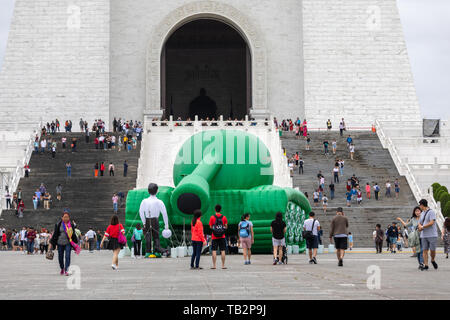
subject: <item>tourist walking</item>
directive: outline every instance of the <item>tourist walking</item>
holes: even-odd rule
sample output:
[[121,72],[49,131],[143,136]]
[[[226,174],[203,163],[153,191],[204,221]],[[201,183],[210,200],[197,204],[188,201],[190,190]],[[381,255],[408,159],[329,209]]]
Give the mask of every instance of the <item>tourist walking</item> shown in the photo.
[[[164,252],[160,246],[159,235],[159,217],[162,212],[165,227],[165,231],[169,229],[167,212],[164,204],[161,200],[156,197],[158,190],[158,184],[150,183],[148,187],[149,197],[145,199],[141,202],[139,212],[141,220],[144,226],[145,239],[146,245],[146,257],[149,257],[152,252]],[[153,251],[152,248],[152,238],[153,240]]]
[[112,199],[114,213],[118,214],[117,213],[118,211],[118,206],[119,198],[117,194],[115,193],[114,192]]
[[330,234],[329,232],[330,239],[330,243],[334,243],[336,249],[336,253],[338,261],[338,266],[343,267],[343,260],[348,244],[347,245],[348,231],[348,219],[344,215],[343,209],[338,206],[336,215],[333,219],[330,226]]
[[381,229],[381,225],[379,224],[376,225],[376,229],[374,232],[374,238],[376,250],[376,253],[382,253],[382,248],[384,236],[384,231]]
[[389,180],[386,183],[386,189],[385,196],[387,197],[391,197],[391,184]]
[[336,163],[333,169],[334,184],[335,183],[339,183],[339,165],[340,164]]
[[114,173],[115,167],[112,162],[110,162],[109,167],[109,176],[114,176]]
[[58,184],[56,188],[57,198],[58,201],[61,201],[62,199],[62,189],[63,189],[61,184]]
[[371,195],[371,187],[369,183],[370,182],[367,182],[365,188],[367,200],[368,198],[370,201]]
[[[98,178],[99,169],[99,165],[97,162],[94,166],[94,177],[97,178]],[[101,175],[103,176],[103,171],[101,171]]]
[[374,190],[375,198],[378,202],[379,198],[380,187],[379,187],[377,182],[375,182],[375,184],[373,188]]
[[328,199],[325,193],[322,198],[323,209],[324,213],[326,213],[328,204]]
[[67,176],[69,179],[71,176],[71,171],[72,167],[70,163],[71,162],[67,162],[66,164]]
[[[190,269],[204,269],[199,266],[202,249],[203,245],[206,245],[206,241],[203,230],[203,225],[200,219],[202,214],[201,210],[195,210],[193,216],[191,223],[191,238],[193,250],[191,258]],[[195,261],[195,266],[194,264]]]
[[449,257],[450,238],[450,218],[448,217],[447,217],[444,222],[444,226],[442,235],[442,239],[444,243],[444,254],[446,254],[446,259],[450,258]]
[[309,214],[309,219],[306,219],[303,225],[303,237],[306,241],[306,246],[309,251],[309,264],[317,264],[317,258],[316,260],[318,245],[319,247],[319,232],[321,229],[319,221],[315,218],[315,214],[312,210]]
[[395,222],[393,222],[387,231],[387,235],[389,239],[390,247],[390,252],[392,253],[396,253],[396,245],[398,237],[399,232],[397,227],[397,223]]
[[354,160],[355,147],[353,143],[352,144],[351,143],[349,147],[350,159],[353,160]]
[[127,160],[125,160],[123,166],[123,176],[125,177],[127,176],[128,166]]
[[120,251],[126,243],[125,232],[123,225],[119,221],[118,215],[113,215],[111,219],[110,224],[106,230],[100,246],[102,247],[104,242],[107,237],[109,241],[108,244],[107,249],[113,251],[112,265],[111,266],[113,270],[117,270],[119,266],[118,263],[118,256]]
[[396,179],[394,183],[394,186],[395,196],[397,200],[399,197],[400,187],[398,179]]
[[215,214],[210,217],[209,226],[212,231],[212,261],[213,265],[210,269],[216,269],[217,251],[220,250],[221,254],[222,269],[227,269],[225,266],[226,243],[226,239],[225,234],[228,224],[227,218],[221,214],[222,207],[218,203],[215,207]]
[[85,235],[85,240],[88,244],[88,248],[90,253],[94,252],[94,248],[95,244],[96,233],[94,232],[92,227],[90,227],[88,231]]
[[71,260],[71,250],[73,249],[77,255],[79,254],[81,249],[78,243],[79,243],[78,238],[75,232],[75,225],[70,219],[70,214],[68,210],[69,209],[65,209],[61,218],[61,219],[55,226],[52,238],[50,240],[50,251],[56,248],[58,249],[58,259],[60,267],[60,275],[69,275],[68,271],[70,266]]
[[304,160],[301,158],[299,158],[299,165],[298,163],[299,169],[299,174],[303,174],[304,172]]
[[244,264],[246,265],[251,264],[251,247],[254,242],[253,224],[250,220],[250,214],[246,212],[243,216],[241,221],[238,226],[238,232],[240,244],[243,249]]
[[273,246],[273,265],[279,264],[283,264],[282,260],[283,254],[283,249],[286,245],[285,240],[285,235],[287,228],[286,224],[283,220],[282,213],[277,211],[275,219],[271,223],[272,242]]
[[132,239],[134,251],[134,256],[135,258],[139,257],[143,257],[141,255],[141,247],[143,235],[143,231],[141,226],[142,225],[138,223],[134,229]]
[[35,228],[30,227],[27,232],[27,253],[28,255],[33,254],[34,248],[34,243],[36,236],[36,231],[33,229]]
[[[101,162],[100,167],[101,168],[96,167],[98,168],[96,169],[100,169],[100,176],[104,176],[105,167],[104,162]],[[98,167],[98,164],[97,165]]]
[[439,268],[435,261],[437,240],[438,235],[437,228],[436,219],[436,215],[435,211],[428,207],[428,201],[425,199],[421,199],[419,202],[419,206],[422,211],[418,226],[418,230],[420,231],[421,247],[423,255],[424,264],[421,270],[428,270],[428,252],[430,251],[431,262],[435,270]]
[[412,216],[407,222],[403,221],[399,216],[397,219],[408,231],[408,237],[409,243],[412,248],[413,254],[411,257],[418,257],[419,266],[423,263],[423,259],[420,248],[420,235],[418,231],[417,231],[420,218],[422,210],[417,205],[413,210]]

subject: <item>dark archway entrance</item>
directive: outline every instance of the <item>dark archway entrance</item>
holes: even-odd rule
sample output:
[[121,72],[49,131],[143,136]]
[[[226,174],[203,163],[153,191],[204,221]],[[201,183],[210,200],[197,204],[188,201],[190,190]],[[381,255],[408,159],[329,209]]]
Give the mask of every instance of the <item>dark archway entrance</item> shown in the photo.
[[230,117],[240,119],[244,118],[251,106],[251,59],[248,45],[239,32],[229,25],[221,21],[209,19],[199,19],[185,24],[176,30],[167,40],[162,51],[161,64],[161,106],[165,113],[164,117],[168,118],[171,114],[176,120],[179,116],[183,119],[192,118],[196,114],[202,119],[211,118],[217,118],[222,114],[225,120]]

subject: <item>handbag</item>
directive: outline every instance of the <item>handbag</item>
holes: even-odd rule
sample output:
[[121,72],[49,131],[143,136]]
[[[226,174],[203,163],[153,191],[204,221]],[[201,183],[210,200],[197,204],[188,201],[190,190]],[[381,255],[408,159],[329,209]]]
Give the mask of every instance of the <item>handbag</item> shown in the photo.
[[123,245],[126,244],[127,241],[126,238],[122,232],[119,232],[118,239],[118,243]]
[[316,219],[314,219],[311,230],[309,231],[304,230],[302,233],[302,237],[307,240],[310,239],[312,239],[314,235],[313,236],[313,231]]
[[51,260],[53,260],[54,256],[54,254],[52,250],[49,250],[46,254],[46,259]]

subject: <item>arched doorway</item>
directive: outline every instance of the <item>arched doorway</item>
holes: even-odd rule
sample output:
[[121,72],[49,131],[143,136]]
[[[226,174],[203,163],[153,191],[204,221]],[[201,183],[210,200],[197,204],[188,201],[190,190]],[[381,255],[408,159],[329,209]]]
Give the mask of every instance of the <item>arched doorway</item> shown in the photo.
[[230,25],[219,20],[202,18],[185,23],[177,29],[169,36],[162,49],[161,58],[161,107],[164,112],[164,117],[168,118],[172,114],[175,120],[179,117],[183,119],[193,118],[196,113],[200,119],[217,118],[222,114],[224,119],[231,118],[242,119],[248,113],[252,103],[251,72],[251,57],[249,48],[247,43],[238,31]]

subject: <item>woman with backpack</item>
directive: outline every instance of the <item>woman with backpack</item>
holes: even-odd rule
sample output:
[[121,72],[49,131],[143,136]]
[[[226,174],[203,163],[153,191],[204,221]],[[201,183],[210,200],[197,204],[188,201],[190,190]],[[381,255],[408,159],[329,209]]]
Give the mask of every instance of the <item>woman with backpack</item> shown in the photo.
[[[199,266],[200,258],[202,250],[203,245],[206,245],[206,241],[203,230],[203,225],[200,219],[202,215],[201,210],[195,210],[193,218],[191,224],[191,238],[193,250],[190,267],[191,270],[196,269],[204,269]],[[195,262],[195,268],[194,265],[194,260]]]
[[251,264],[251,247],[254,242],[254,238],[253,225],[250,220],[250,213],[245,213],[242,218],[242,221],[239,223],[238,228],[239,241],[243,249],[244,265]]
[[118,215],[113,215],[111,219],[110,224],[107,228],[101,243],[99,247],[103,247],[103,243],[107,237],[109,239],[107,249],[111,250],[113,251],[112,266],[113,271],[118,269],[118,256],[120,251],[126,243],[125,232],[123,225],[119,221]]
[[140,224],[138,223],[134,229],[133,232],[133,239],[134,254],[135,258],[140,257],[141,255],[141,244],[143,235],[143,231]]

